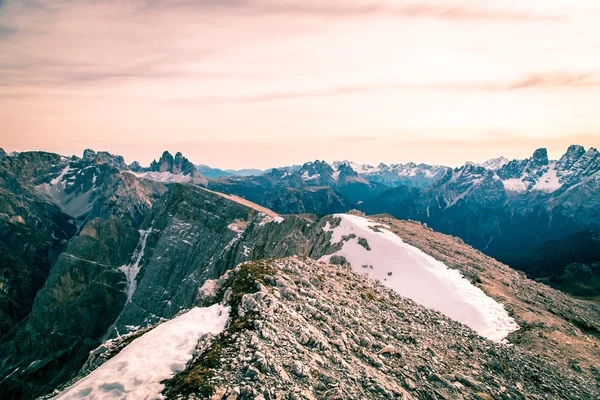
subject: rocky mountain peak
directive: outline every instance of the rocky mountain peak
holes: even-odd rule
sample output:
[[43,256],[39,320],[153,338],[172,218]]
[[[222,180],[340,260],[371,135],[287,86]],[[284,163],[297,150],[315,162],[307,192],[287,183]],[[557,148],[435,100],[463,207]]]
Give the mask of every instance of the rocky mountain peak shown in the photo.
[[96,153],[94,150],[87,148],[89,149],[85,149],[83,153],[83,159],[92,160],[96,158]]
[[99,151],[97,154],[97,162],[111,165],[118,168],[118,169],[125,170],[128,168],[125,162],[123,157],[119,155],[114,155],[110,153],[103,151]]
[[497,170],[503,166],[509,163],[508,159],[502,156],[501,157],[493,158],[483,163],[482,166],[492,170]]
[[548,165],[549,161],[548,157],[547,150],[546,148],[538,148],[533,154],[531,161],[537,166],[541,166]]
[[318,184],[328,184],[334,171],[333,169],[327,162],[319,160],[315,160],[317,161],[305,163],[298,171],[304,180],[308,180],[318,182]]
[[358,173],[351,167],[353,166],[344,163],[339,166],[338,170],[340,173],[340,177],[341,175],[350,176],[358,176]]
[[195,167],[187,158],[183,156],[181,152],[176,153],[174,158],[168,151],[164,151],[162,155],[158,161],[154,160],[150,165],[150,172],[169,172],[175,174],[194,175],[198,173]]
[[591,148],[586,151],[583,146],[575,145],[571,145],[563,156],[559,160],[556,165],[557,174],[563,182],[570,184],[578,182],[580,179],[592,176],[600,171],[600,157],[597,150],[595,148]]
[[586,152],[584,147],[580,145],[571,145],[563,156],[563,158],[567,158],[576,159],[582,156]]
[[136,161],[133,161],[128,167],[131,171],[136,172],[142,172],[143,170],[142,166]]
[[114,155],[108,152],[104,151],[100,151],[96,153],[93,149],[84,149],[82,160],[94,162],[100,164],[107,164],[112,166],[121,170],[127,170],[128,168],[125,162],[123,157],[119,155]]

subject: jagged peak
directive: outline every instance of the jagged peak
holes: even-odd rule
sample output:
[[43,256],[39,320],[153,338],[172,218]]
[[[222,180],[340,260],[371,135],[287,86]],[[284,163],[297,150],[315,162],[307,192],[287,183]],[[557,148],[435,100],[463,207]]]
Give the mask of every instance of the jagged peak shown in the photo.
[[128,167],[129,169],[134,172],[142,172],[143,170],[142,166],[136,161],[135,161],[128,165]]
[[549,162],[547,150],[546,148],[538,148],[533,154],[531,160],[535,162],[538,165],[547,165]]
[[126,170],[128,168],[122,156],[113,154],[106,151],[99,151],[97,152],[92,149],[88,148],[83,151],[82,159],[84,160],[96,162],[102,164],[108,164],[120,169]]
[[574,144],[572,145],[570,145],[565,154],[565,156],[568,155],[580,156],[581,155],[584,153],[585,153],[585,149],[583,146]]
[[154,160],[150,165],[149,170],[152,172],[168,172],[178,174],[180,173],[186,175],[198,175],[200,174],[192,163],[180,152],[176,152],[175,157],[166,149],[162,154],[158,161]]
[[92,149],[88,148],[83,151],[82,159],[92,159],[96,158],[96,152]]
[[488,160],[481,164],[483,166],[489,169],[494,170],[500,169],[502,167],[510,162],[511,161],[501,155],[500,157],[493,158]]

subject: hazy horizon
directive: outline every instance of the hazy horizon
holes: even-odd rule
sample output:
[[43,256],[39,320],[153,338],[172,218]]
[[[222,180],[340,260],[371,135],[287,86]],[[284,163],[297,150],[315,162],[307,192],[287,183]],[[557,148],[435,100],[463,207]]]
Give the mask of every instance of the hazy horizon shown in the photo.
[[511,159],[529,157],[536,148],[547,147],[551,158],[558,158],[571,143],[596,148],[600,143],[600,115],[597,110],[600,79],[600,2],[589,0],[508,0],[500,2],[473,0],[352,1],[250,0],[97,1],[81,0],[0,0],[0,142],[6,151],[41,150],[80,155],[84,148],[102,149],[146,165],[166,149],[183,152],[191,161],[221,168],[267,168],[318,159],[347,159],[362,163],[421,162],[453,166],[504,156]]
[[[167,151],[174,156],[177,152],[181,152],[183,156],[196,165],[203,165],[224,170],[260,169],[264,170],[302,164],[318,160],[322,160],[331,163],[335,161],[350,161],[359,164],[366,164],[376,166],[382,162],[386,164],[405,164],[409,162],[413,162],[417,164],[423,163],[433,165],[447,166],[453,168],[462,166],[468,162],[481,163],[494,158],[504,157],[509,160],[518,159],[522,159],[531,157],[534,151],[540,148],[547,148],[546,146],[541,146],[530,149],[532,150],[523,157],[511,157],[503,155],[482,159],[469,159],[454,165],[433,162],[413,160],[403,160],[389,161],[379,160],[372,162],[365,162],[348,158],[337,158],[333,159],[321,158],[297,159],[300,161],[290,162],[276,165],[272,165],[265,167],[253,165],[249,165],[238,167],[231,167],[227,165],[217,165],[209,164],[196,160],[191,157],[183,150],[172,149],[164,149],[159,151],[155,156],[150,158],[147,162],[132,158],[124,154],[103,149],[99,149],[89,148],[95,152],[106,151],[114,155],[119,155],[123,157],[128,165],[135,161],[139,162],[142,167],[148,167],[151,162],[159,159],[163,152]],[[73,156],[81,157],[83,153],[87,148],[83,148],[78,152],[64,152],[56,151],[55,153],[68,157]],[[552,152],[548,149],[548,155],[550,160],[557,160],[566,152],[567,148],[557,152]],[[40,149],[11,150],[4,148],[0,145],[0,148],[9,153],[14,151],[18,152],[35,151],[44,151],[55,152],[50,150]],[[595,146],[584,146],[587,151],[590,148]],[[580,145],[580,143],[570,143],[573,145]]]

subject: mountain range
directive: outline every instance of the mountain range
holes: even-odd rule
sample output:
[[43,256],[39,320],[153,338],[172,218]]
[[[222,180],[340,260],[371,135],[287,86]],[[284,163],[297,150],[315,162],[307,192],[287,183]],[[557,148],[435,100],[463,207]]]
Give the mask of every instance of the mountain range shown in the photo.
[[[596,149],[572,145],[559,160],[549,160],[545,149],[537,149],[529,159],[510,161],[502,156],[480,164],[469,162],[458,168],[410,163],[372,166],[345,161],[328,162],[318,160],[299,165],[271,169],[262,173],[258,170],[229,171],[224,176],[216,169],[195,165],[180,153],[165,152],[147,168],[135,162],[127,166],[122,157],[103,152],[85,151],[81,160],[96,160],[145,179],[165,184],[176,182],[197,184],[215,191],[236,195],[283,214],[311,213],[321,215],[358,209],[370,214],[388,213],[398,218],[417,220],[441,232],[458,236],[474,247],[527,273],[532,277],[557,286],[560,279],[562,289],[578,295],[594,296],[600,293],[600,286],[593,284],[582,292],[577,290],[578,282],[565,282],[564,272],[581,257],[571,251],[560,257],[560,265],[549,268],[535,267],[530,261],[537,259],[535,249],[546,246],[553,240],[569,241],[572,236],[587,230],[599,231],[598,202],[600,158]],[[72,200],[78,192],[67,187],[72,182],[67,182],[64,191],[56,188],[46,194],[59,203],[69,202],[69,210],[90,202],[85,196]],[[594,266],[600,259],[593,258],[587,264],[596,274]],[[206,178],[200,170],[218,178]]]
[[598,151],[573,145],[560,160],[550,161],[542,148],[529,159],[450,168],[419,165],[364,167],[346,161],[331,164],[321,161],[270,170],[259,176],[204,177],[185,156],[166,152],[146,168],[109,153],[86,150],[81,158],[42,152],[0,153],[0,397],[9,399],[54,396],[61,398],[147,396],[198,398],[372,398],[597,398],[600,393],[600,305],[574,298],[535,281],[476,250],[503,257],[544,282],[589,297],[597,296],[596,275]]
[[[461,167],[453,169],[445,167],[410,164],[373,167],[355,164],[347,161],[329,164],[322,161],[311,162],[294,169],[274,169],[259,177],[231,177],[212,180],[207,184],[216,190],[244,197],[282,213],[315,213],[321,215],[357,208],[369,214],[387,213],[402,219],[411,219],[426,223],[438,231],[458,236],[473,246],[492,256],[521,268],[535,278],[549,280],[553,283],[578,257],[562,257],[561,266],[553,272],[538,268],[530,268],[531,263],[523,262],[533,257],[532,249],[543,246],[552,240],[567,240],[571,236],[586,230],[598,231],[600,224],[598,217],[600,186],[600,158],[596,149],[572,145],[559,160],[549,160],[545,149],[537,149],[529,159],[509,161],[501,157],[482,164],[467,163]],[[600,294],[600,287],[594,284],[593,292]]]

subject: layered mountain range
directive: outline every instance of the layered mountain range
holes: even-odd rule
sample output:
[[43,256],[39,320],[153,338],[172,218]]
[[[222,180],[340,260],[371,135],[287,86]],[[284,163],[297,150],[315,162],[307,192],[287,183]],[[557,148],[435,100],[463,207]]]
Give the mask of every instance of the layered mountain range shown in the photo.
[[[320,160],[291,168],[274,169],[259,177],[231,177],[211,180],[208,185],[216,190],[236,194],[283,213],[315,213],[321,215],[358,208],[370,214],[387,213],[399,218],[422,221],[439,231],[457,236],[486,253],[522,269],[534,277],[556,285],[561,281],[561,288],[579,295],[600,294],[600,286],[594,284],[582,291],[576,289],[578,283],[563,273],[582,257],[571,251],[560,257],[561,265],[545,270],[542,265],[532,265],[535,249],[545,246],[552,240],[564,240],[585,230],[598,231],[600,224],[598,217],[600,188],[600,158],[597,149],[574,145],[558,160],[549,160],[546,149],[537,149],[529,159],[509,161],[502,157],[481,164],[469,163],[454,169],[443,167],[409,164],[369,166],[346,161],[329,164]],[[593,276],[597,276],[597,268],[589,265]],[[591,263],[600,262],[596,257]]]
[[[419,197],[430,189],[483,169],[493,183],[503,179],[496,171],[472,165],[448,172],[425,189],[403,186],[392,188],[367,179],[346,162],[335,166],[322,162],[308,163],[296,169],[277,169],[255,177],[234,177],[207,180],[182,156],[165,154],[147,169],[125,164],[121,156],[87,150],[82,158],[40,152],[0,153],[0,289],[0,397],[27,399],[46,395],[61,398],[155,397],[188,398],[393,398],[596,398],[600,393],[600,307],[592,302],[580,301],[534,281],[473,249],[458,238],[436,233],[422,223],[397,220],[389,215],[369,218],[359,213],[327,215],[374,202],[401,187]],[[518,196],[537,190],[531,180],[559,170],[558,163],[544,162],[539,156],[514,168],[530,188]],[[576,179],[564,169],[556,173],[559,179]],[[471,198],[464,195],[455,205]],[[588,171],[577,176],[594,177]]]
[[[544,268],[536,253],[553,240],[572,241],[573,245],[560,246],[564,249],[576,247],[577,234],[588,230],[598,232],[598,184],[600,165],[598,152],[595,148],[587,149],[573,144],[559,160],[549,160],[545,149],[537,149],[529,159],[510,161],[501,156],[481,164],[468,163],[458,168],[409,163],[373,166],[344,161],[330,163],[319,161],[268,170],[262,174],[257,170],[228,171],[224,176],[207,166],[196,166],[180,153],[165,152],[147,168],[135,162],[127,166],[122,157],[103,152],[85,151],[82,160],[108,165],[146,180],[167,184],[176,182],[197,184],[215,191],[239,196],[280,213],[327,215],[359,208],[369,214],[388,213],[399,218],[416,220],[427,224],[439,231],[460,237],[473,246],[528,273],[534,277],[578,295],[592,297],[600,293],[600,285],[593,284],[582,287],[573,275],[565,272],[576,267],[569,265],[585,259],[584,271],[591,271],[592,283],[600,279],[596,265],[600,259],[585,257],[575,251],[565,250],[551,268]],[[89,206],[89,188],[77,185],[73,179],[87,180],[89,185],[94,176],[91,169],[78,176],[74,170],[63,171],[64,187],[46,188],[46,194],[71,215],[80,218],[75,211],[83,204]],[[198,171],[203,169],[211,176],[221,176],[209,179]]]

